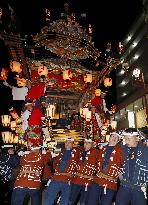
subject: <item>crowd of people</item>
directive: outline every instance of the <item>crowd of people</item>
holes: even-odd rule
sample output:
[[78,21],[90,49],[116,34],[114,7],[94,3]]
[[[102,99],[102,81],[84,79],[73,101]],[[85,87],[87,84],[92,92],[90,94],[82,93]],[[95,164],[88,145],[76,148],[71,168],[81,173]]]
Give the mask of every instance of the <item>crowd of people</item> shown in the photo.
[[31,200],[31,205],[51,205],[55,204],[66,205],[74,205],[80,203],[80,205],[112,205],[113,201],[117,205],[147,205],[147,194],[148,172],[148,146],[142,142],[139,137],[139,132],[135,129],[129,127],[122,135],[122,141],[120,135],[116,132],[111,133],[108,144],[100,147],[96,146],[91,138],[84,139],[84,145],[76,147],[74,145],[74,141],[72,138],[68,138],[65,142],[64,146],[56,157],[53,158],[50,151],[42,149],[40,146],[35,146],[30,143],[26,150],[17,152],[16,154],[14,148],[7,148],[6,153],[1,152],[0,163],[0,204],[4,205],[7,198],[8,204],[15,205],[24,205],[26,197],[30,196]]

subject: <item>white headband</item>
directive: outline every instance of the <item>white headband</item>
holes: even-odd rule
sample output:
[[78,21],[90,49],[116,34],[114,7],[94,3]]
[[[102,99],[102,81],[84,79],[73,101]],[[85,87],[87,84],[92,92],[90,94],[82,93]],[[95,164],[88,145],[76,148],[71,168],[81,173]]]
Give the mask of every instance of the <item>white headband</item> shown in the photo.
[[32,102],[28,102],[24,104],[26,105],[24,106],[34,104]]
[[4,145],[0,147],[4,148],[14,148],[14,146],[12,145]]
[[37,150],[41,148],[41,146],[36,147],[38,146],[34,147],[31,147],[31,150]]
[[121,137],[121,135],[115,132],[113,132],[109,134],[112,135],[110,136],[115,135],[119,137]]
[[125,136],[138,136],[140,134],[137,132],[123,132],[122,134]]

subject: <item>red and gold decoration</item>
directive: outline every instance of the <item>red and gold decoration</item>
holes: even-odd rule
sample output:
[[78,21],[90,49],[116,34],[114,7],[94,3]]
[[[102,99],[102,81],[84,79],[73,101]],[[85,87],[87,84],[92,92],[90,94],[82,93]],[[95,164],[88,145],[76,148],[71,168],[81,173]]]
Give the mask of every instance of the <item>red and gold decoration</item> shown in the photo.
[[[14,108],[10,110],[11,117],[14,119],[11,123],[11,129],[16,132],[13,136],[9,133],[3,133],[3,139],[7,142],[13,142],[15,141],[22,144],[30,142],[34,145],[46,145],[47,138],[51,141],[52,138],[51,133],[51,121],[54,117],[55,109],[56,111],[55,102],[63,102],[62,108],[71,112],[78,110],[81,106],[80,116],[75,116],[69,129],[74,129],[81,132],[84,136],[88,136],[96,140],[101,140],[101,134],[104,136],[110,123],[110,119],[106,119],[105,114],[108,110],[106,107],[101,95],[100,84],[103,83],[106,88],[112,85],[112,79],[108,77],[110,72],[119,65],[119,61],[110,55],[101,61],[99,58],[101,53],[94,47],[94,43],[92,41],[92,25],[88,24],[88,33],[76,22],[76,18],[74,14],[69,15],[69,13],[66,6],[65,11],[66,12],[61,19],[51,22],[50,16],[51,12],[47,9],[45,10],[46,16],[46,21],[49,24],[43,28],[40,33],[33,37],[35,47],[44,47],[45,49],[50,51],[58,56],[58,58],[52,58],[37,60],[26,58],[21,63],[16,61],[11,61],[10,66],[11,71],[19,74],[16,78],[18,87],[28,86],[29,90],[25,100],[32,102],[33,110],[31,111],[26,109],[28,112],[28,126],[25,131],[22,128],[21,120]],[[81,65],[82,60],[86,59],[87,61],[88,57],[92,59],[95,66],[103,66],[102,70],[98,71],[92,68],[87,69]],[[22,73],[22,64],[24,69],[25,61],[26,59],[30,73],[30,85],[28,85],[28,80],[24,78],[24,70]],[[42,107],[37,104],[43,98],[45,98],[45,93],[51,100],[47,102],[43,113]],[[2,70],[1,75],[2,80],[7,80],[7,74],[6,70]],[[36,48],[31,48],[31,53],[34,58],[36,54]],[[111,44],[108,42],[106,51],[111,52]],[[74,105],[72,108],[71,103],[63,104],[65,97],[68,102],[72,101]],[[113,106],[112,110],[113,114],[115,109]],[[82,127],[82,123],[84,123],[84,130]],[[122,47],[120,43],[120,52]],[[6,124],[10,126],[7,120]]]
[[[34,41],[36,42],[37,46],[44,46],[52,52],[57,54],[59,56],[66,59],[76,60],[81,59],[85,59],[89,57],[97,58],[100,54],[100,53],[94,46],[90,35],[86,33],[86,31],[82,29],[80,25],[75,21],[75,17],[72,13],[72,15],[67,16],[67,19],[60,19],[49,24],[48,27],[46,25],[41,31],[41,33],[34,36]],[[54,32],[55,38],[49,39],[48,40],[49,33],[53,34]],[[89,32],[92,32],[92,28],[90,26]]]

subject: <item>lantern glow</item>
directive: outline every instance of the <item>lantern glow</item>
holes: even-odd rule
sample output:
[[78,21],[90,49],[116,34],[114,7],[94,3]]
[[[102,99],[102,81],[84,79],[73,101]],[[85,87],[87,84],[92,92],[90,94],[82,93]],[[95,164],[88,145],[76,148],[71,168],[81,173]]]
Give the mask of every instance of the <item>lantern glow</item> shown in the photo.
[[12,71],[13,72],[19,73],[18,74],[22,72],[22,66],[19,62],[15,61],[11,61],[10,63],[10,67]]
[[9,143],[12,136],[12,132],[6,131],[5,132],[1,132],[3,141],[5,143]]
[[7,115],[2,115],[1,118],[2,123],[4,127],[6,127],[10,126],[11,116]]

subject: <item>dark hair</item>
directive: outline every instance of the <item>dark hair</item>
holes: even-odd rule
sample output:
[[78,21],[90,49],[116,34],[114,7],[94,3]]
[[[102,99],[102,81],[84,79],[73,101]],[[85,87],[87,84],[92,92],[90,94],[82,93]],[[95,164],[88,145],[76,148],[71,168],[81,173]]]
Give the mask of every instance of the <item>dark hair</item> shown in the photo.
[[128,128],[124,131],[128,133],[138,132],[136,128]]

